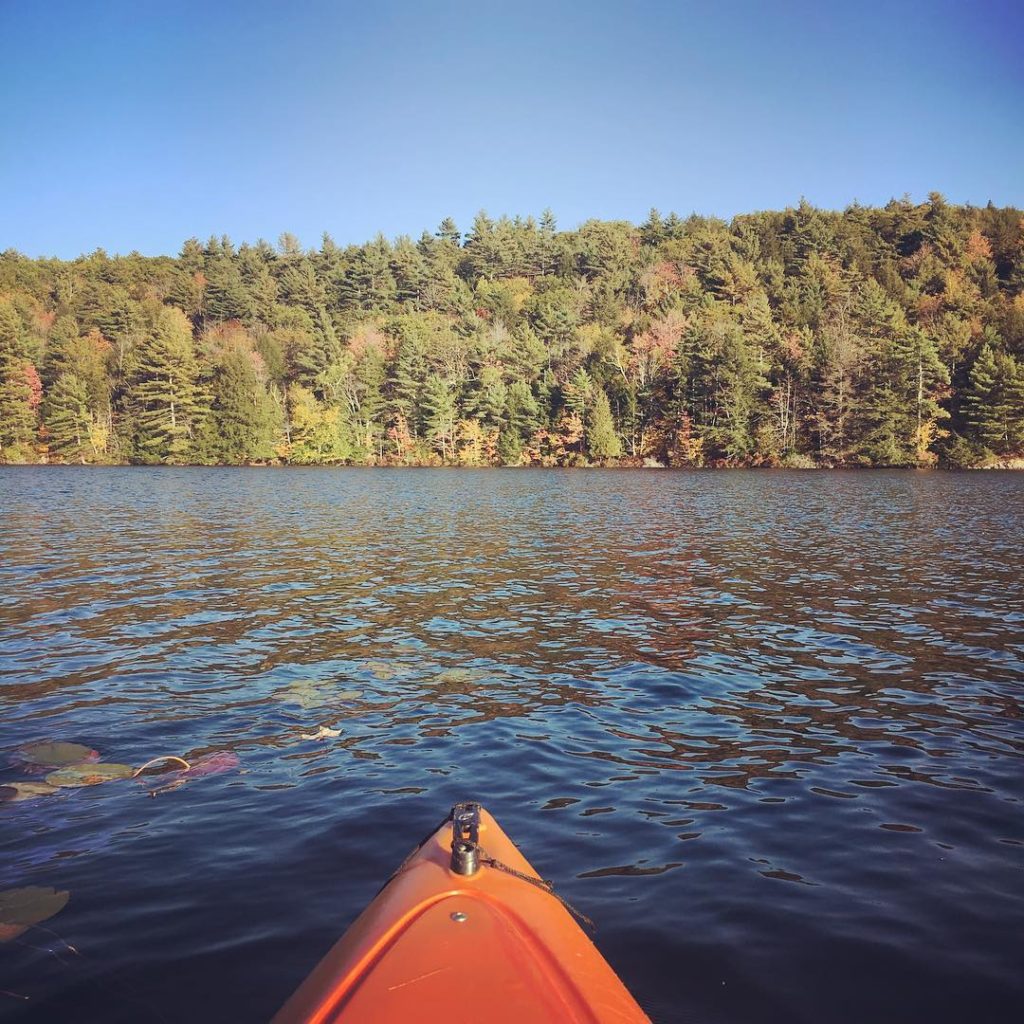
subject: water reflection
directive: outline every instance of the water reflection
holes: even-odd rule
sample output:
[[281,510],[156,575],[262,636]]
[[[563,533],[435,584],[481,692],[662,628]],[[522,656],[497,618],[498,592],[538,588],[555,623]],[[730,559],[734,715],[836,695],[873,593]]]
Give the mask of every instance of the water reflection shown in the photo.
[[[73,891],[60,925],[176,1019],[213,1020],[234,1005],[224,998],[198,1007],[169,973],[201,987],[216,972],[249,993],[245,1019],[263,1019],[446,805],[471,794],[488,801],[536,863],[602,922],[602,944],[643,998],[660,1008],[686,996],[711,1017],[746,1014],[772,991],[781,1015],[808,1016],[825,1006],[837,1022],[862,1016],[862,979],[876,971],[892,1007],[922,1017],[922,981],[931,1018],[951,1019],[968,1004],[1002,1007],[1023,996],[1015,938],[1024,920],[1019,878],[1024,598],[1024,481],[1018,475],[136,471],[0,471],[0,682],[5,748],[48,736],[88,743],[113,760],[139,764],[156,754],[236,751],[245,771],[148,800],[138,786],[113,786],[0,808],[9,850],[0,888],[35,882]],[[17,964],[41,1017],[58,1015],[73,993],[109,1021],[122,1012],[77,974],[62,977],[19,949]],[[746,965],[724,1004],[708,959]],[[805,962],[826,947],[849,969],[807,979]],[[187,926],[151,929],[170,901]],[[252,958],[280,965],[252,978]],[[119,912],[106,912],[114,876]],[[637,906],[650,940],[638,940]]]

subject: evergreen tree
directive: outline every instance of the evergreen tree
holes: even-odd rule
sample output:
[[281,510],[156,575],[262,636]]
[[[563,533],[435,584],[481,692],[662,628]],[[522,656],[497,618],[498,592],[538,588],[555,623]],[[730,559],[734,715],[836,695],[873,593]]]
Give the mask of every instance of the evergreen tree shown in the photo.
[[374,241],[358,250],[340,286],[340,302],[343,308],[359,310],[390,309],[397,296],[397,286],[392,269],[393,255],[392,248],[383,235],[378,235]]
[[225,255],[207,261],[204,315],[215,321],[245,318],[251,311],[250,300],[243,283],[239,269],[233,261]]
[[456,420],[456,402],[451,383],[435,373],[431,373],[426,378],[423,388],[422,403],[425,429],[427,438],[443,460],[447,460],[453,453]]
[[465,413],[481,423],[485,430],[500,430],[504,423],[508,389],[502,377],[501,370],[494,366],[485,366],[479,372],[478,389],[469,395],[465,407]]
[[1024,372],[1013,356],[994,352],[990,344],[986,343],[981,348],[971,369],[963,404],[968,431],[973,440],[999,455],[1016,455],[1024,446]]
[[41,390],[41,384],[32,362],[7,359],[0,367],[0,461],[32,461],[32,447],[36,438]]
[[[840,213],[810,206],[719,219],[652,212],[643,225],[594,221],[560,232],[553,217],[477,217],[465,240],[450,219],[415,243],[404,237],[341,248],[326,235],[319,250],[306,252],[294,236],[237,247],[226,236],[186,240],[178,257],[111,256],[100,249],[73,261],[31,260],[11,251],[0,254],[0,459],[188,461],[197,459],[356,462],[558,463],[615,458],[613,433],[632,459],[651,458],[674,464],[761,464],[808,457],[825,465],[929,465],[938,457],[964,464],[1019,457],[1024,447],[1024,217],[1015,208],[953,206],[936,193],[920,204],[903,197],[877,209],[854,204]],[[280,420],[282,437],[262,425]]]
[[587,446],[592,457],[601,460],[621,457],[622,453],[622,443],[616,431],[607,394],[603,388],[597,387],[594,393],[593,403],[588,415],[586,433]]
[[403,418],[415,439],[419,436],[422,428],[422,398],[427,367],[422,341],[414,334],[407,334],[400,343],[398,354],[393,373],[390,404],[392,416],[398,415]]
[[31,448],[36,436],[41,390],[41,384],[34,366],[29,359],[29,344],[24,324],[13,304],[0,296],[0,461],[23,461],[32,459]]
[[48,444],[51,454],[67,462],[84,462],[95,453],[91,441],[92,418],[89,409],[87,389],[82,380],[74,373],[66,372],[60,374],[48,392],[44,405],[44,413],[48,434]]
[[508,388],[502,427],[499,436],[499,454],[503,462],[510,465],[518,464],[523,452],[526,442],[538,428],[540,421],[540,408],[529,386],[523,380],[512,381]]
[[205,313],[206,292],[205,255],[197,238],[189,238],[183,245],[175,266],[174,279],[169,298],[192,319],[198,321]]
[[0,367],[6,364],[19,364],[25,361],[29,356],[26,332],[22,321],[14,305],[10,300],[0,296]]
[[222,354],[213,379],[213,402],[207,424],[209,435],[208,451],[215,461],[237,463],[264,461],[274,457],[274,445],[279,429],[279,411],[257,371],[258,356],[240,347],[232,347]]
[[438,238],[456,247],[460,246],[461,236],[454,220],[450,217],[446,217],[440,224],[436,233]]
[[153,328],[139,353],[138,364],[130,388],[130,409],[136,428],[135,446],[137,457],[144,462],[184,463],[194,458],[196,433],[204,411],[199,386],[199,372],[190,325],[184,314],[175,309],[165,308],[157,314]]
[[591,375],[581,366],[563,388],[565,405],[582,419],[586,419],[592,406],[596,388]]

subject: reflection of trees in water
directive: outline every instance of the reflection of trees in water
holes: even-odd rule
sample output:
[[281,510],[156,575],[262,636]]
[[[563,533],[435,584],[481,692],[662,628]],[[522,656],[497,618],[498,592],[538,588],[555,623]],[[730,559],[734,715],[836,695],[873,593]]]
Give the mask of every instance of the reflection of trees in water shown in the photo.
[[[125,506],[107,523],[73,522],[74,544],[35,552],[46,566],[19,602],[2,606],[3,625],[15,635],[33,633],[52,659],[38,672],[32,651],[12,652],[25,672],[6,671],[4,702],[25,706],[62,691],[61,714],[120,703],[144,709],[150,720],[218,710],[248,719],[222,728],[257,746],[292,743],[288,726],[251,724],[269,713],[269,692],[300,672],[336,677],[339,688],[364,688],[366,699],[303,708],[292,720],[305,724],[319,715],[351,726],[336,746],[369,757],[380,747],[453,737],[461,729],[501,720],[545,721],[553,707],[574,710],[547,734],[563,755],[658,772],[687,770],[706,786],[744,788],[763,778],[794,778],[850,761],[848,772],[955,787],[978,785],[946,776],[942,761],[1024,752],[1013,665],[990,657],[1006,637],[973,635],[970,619],[925,600],[921,580],[940,587],[927,532],[914,534],[921,578],[906,570],[906,539],[842,509],[845,534],[875,546],[903,545],[868,572],[863,547],[831,541],[826,527],[834,510],[782,506],[770,492],[746,522],[724,520],[707,494],[695,509],[655,488],[626,503],[608,491],[583,485],[511,505],[495,494],[388,503],[370,496],[304,501],[297,519],[260,499],[241,503],[233,520],[201,489],[167,509],[154,503],[141,523]],[[372,661],[396,671],[365,669]],[[187,508],[197,497],[210,508]]]
[[[985,728],[997,722],[1013,701],[1010,696],[996,701],[991,694],[961,710],[948,706],[939,683],[916,677],[901,680],[899,689],[876,690],[868,686],[788,680],[779,672],[764,686],[731,692],[709,671],[707,675],[708,692],[686,707],[631,710],[633,728],[608,724],[604,732],[615,741],[610,746],[571,752],[576,756],[637,768],[692,772],[704,785],[745,788],[758,779],[793,778],[813,773],[815,766],[834,766],[849,758],[850,782],[864,775],[866,759],[870,759],[872,773],[897,781],[911,780],[951,789],[984,789],[978,781],[953,775],[940,761],[952,757],[962,765],[965,746],[982,756],[1006,752],[1006,746],[1024,754],[1024,740],[1001,737],[994,743]],[[665,716],[670,714],[676,721],[665,723]]]

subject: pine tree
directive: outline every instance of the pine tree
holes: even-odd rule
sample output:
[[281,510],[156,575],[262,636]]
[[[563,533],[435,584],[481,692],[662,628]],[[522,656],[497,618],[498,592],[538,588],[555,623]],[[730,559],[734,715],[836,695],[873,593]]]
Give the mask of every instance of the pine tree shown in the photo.
[[1007,429],[1006,433],[1008,453],[1014,455],[1024,454],[1024,365],[1011,355],[1003,354],[1005,368],[1004,377],[1004,403]]
[[443,461],[447,460],[453,453],[453,449],[457,417],[456,402],[451,382],[434,373],[427,375],[423,388],[422,403],[426,437],[440,454]]
[[233,261],[225,256],[210,260],[207,264],[204,315],[213,321],[220,321],[245,318],[251,311],[250,298],[245,289],[239,269]]
[[145,462],[183,463],[193,459],[197,429],[203,413],[199,384],[199,371],[189,322],[179,310],[164,307],[157,315],[152,331],[139,351],[137,367],[130,388],[130,408],[136,428],[135,448],[138,458]]
[[397,286],[392,269],[393,255],[392,247],[383,235],[378,235],[374,241],[358,250],[340,286],[340,303],[343,308],[359,310],[372,310],[390,309],[396,298]]
[[503,380],[500,368],[493,366],[485,366],[480,370],[477,389],[468,396],[464,407],[465,414],[479,420],[486,430],[500,430],[504,423],[508,389]]
[[[604,392],[619,440],[629,453],[690,465],[703,462],[764,463],[807,454],[823,464],[931,464],[939,453],[956,465],[1016,457],[1024,447],[1024,247],[1021,210],[953,206],[937,195],[922,203],[897,199],[881,210],[854,205],[840,214],[811,207],[738,216],[729,224],[714,218],[651,215],[643,226],[591,221],[574,231],[558,231],[553,216],[477,218],[465,241],[451,220],[414,243],[403,237],[341,248],[326,236],[319,250],[305,252],[295,238],[236,247],[224,236],[185,242],[178,257],[109,256],[101,250],[69,262],[0,255],[0,458],[192,460],[266,458],[268,450],[297,461],[498,461],[551,464],[581,460]],[[268,413],[289,409],[284,438],[254,444],[264,398]],[[234,320],[244,323],[243,357],[227,355]],[[445,382],[454,405],[455,433],[436,380],[423,395],[430,374]],[[168,338],[162,306],[185,316]]]
[[58,376],[69,368],[68,364],[72,357],[73,350],[79,338],[79,329],[76,321],[72,316],[63,315],[56,318],[49,331],[41,370],[41,377],[45,386],[49,387]]
[[73,372],[63,372],[49,389],[44,405],[44,413],[48,434],[48,444],[51,452],[67,462],[85,462],[93,453],[91,439],[92,418],[89,409],[87,389],[83,381]]
[[205,254],[197,238],[189,238],[183,245],[175,266],[174,280],[170,294],[171,300],[193,320],[198,321],[204,315],[206,295]]
[[437,229],[436,236],[440,239],[456,247],[460,246],[461,236],[454,220],[450,217],[445,217]]
[[408,237],[403,236],[397,240],[393,250],[390,268],[395,284],[395,299],[409,308],[416,309],[420,308],[421,300],[427,281],[426,265],[422,255]]
[[267,253],[257,247],[243,246],[239,249],[238,264],[239,277],[246,296],[246,306],[249,317],[266,325],[273,325],[275,308],[278,298],[278,285],[271,272],[272,253]]
[[598,386],[594,390],[594,399],[588,415],[586,434],[587,446],[592,457],[601,460],[616,458],[622,456],[622,445],[614,424],[608,397],[604,389]]
[[640,228],[641,238],[645,245],[656,246],[664,240],[665,236],[664,223],[659,211],[652,207],[649,212],[648,219]]
[[37,433],[41,386],[37,373],[32,363],[8,358],[0,366],[0,461],[30,461],[32,457],[31,449]]
[[563,388],[565,406],[582,419],[586,419],[592,406],[596,389],[592,378],[585,368],[579,367]]
[[503,462],[511,465],[518,464],[526,442],[538,428],[541,416],[540,409],[536,399],[527,383],[521,380],[515,380],[508,386],[504,415],[504,422],[499,435],[499,454]]
[[338,356],[340,347],[332,324],[326,314],[319,310],[314,318],[305,308],[290,306],[277,306],[275,316],[278,326],[273,336],[284,354],[284,378],[290,382],[296,381],[308,387],[315,387],[318,379]]
[[463,274],[472,284],[482,277],[495,277],[498,269],[498,248],[495,237],[495,224],[482,209],[475,217],[464,247]]
[[12,302],[0,296],[0,365],[7,363],[20,363],[27,359],[29,354],[25,328],[19,315]]
[[0,296],[0,461],[22,461],[31,459],[31,447],[35,439],[38,422],[39,394],[42,388],[35,367],[29,358],[29,341],[22,319],[12,302]]
[[386,407],[384,389],[387,379],[387,369],[383,353],[377,345],[367,345],[360,354],[350,373],[349,402],[349,411],[353,424],[354,444],[359,460],[372,462],[382,457]]
[[1024,371],[1012,355],[994,352],[990,344],[985,342],[980,350],[971,369],[963,403],[964,415],[971,438],[998,455],[1016,455],[1024,445]]
[[427,366],[422,342],[415,334],[409,334],[401,341],[393,371],[390,406],[392,417],[397,415],[402,417],[414,439],[419,437],[422,429],[422,399],[424,384],[427,373]]
[[209,439],[208,446],[209,454],[218,462],[243,463],[272,459],[279,425],[279,412],[257,370],[258,356],[238,346],[227,350],[221,357],[213,379],[213,401],[208,422]]
[[727,329],[720,334],[714,359],[713,398],[716,410],[714,426],[704,431],[706,435],[728,460],[742,460],[753,456],[756,450],[755,433],[761,395],[767,389],[767,384],[745,335],[736,329]]

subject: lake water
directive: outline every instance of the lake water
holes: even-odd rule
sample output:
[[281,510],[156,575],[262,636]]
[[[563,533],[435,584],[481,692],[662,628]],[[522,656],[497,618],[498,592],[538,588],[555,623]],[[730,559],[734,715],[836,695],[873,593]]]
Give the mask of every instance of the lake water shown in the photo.
[[[480,799],[563,895],[597,922],[596,942],[656,1021],[972,1022],[1024,1020],[1024,474],[13,468],[0,470],[0,782],[29,777],[11,761],[19,745],[47,738],[85,743],[109,761],[138,765],[155,756],[234,751],[240,765],[151,798],[137,781],[117,781],[0,807],[0,889],[50,884],[72,894],[63,912],[0,950],[0,1017],[18,1021],[211,1022],[267,1020],[419,839],[458,799]],[[322,725],[341,731],[335,739],[304,740]]]

